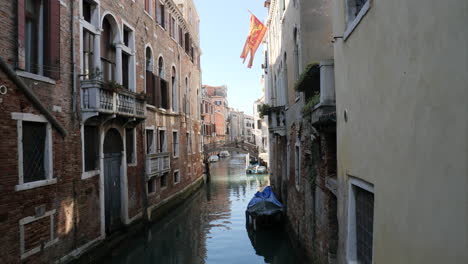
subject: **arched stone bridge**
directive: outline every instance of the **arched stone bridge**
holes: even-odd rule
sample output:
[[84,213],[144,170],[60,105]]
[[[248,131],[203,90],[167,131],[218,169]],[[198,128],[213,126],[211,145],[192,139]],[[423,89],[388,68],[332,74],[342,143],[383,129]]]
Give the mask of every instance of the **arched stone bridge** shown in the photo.
[[207,154],[215,152],[226,151],[235,151],[243,153],[249,153],[251,157],[252,156],[258,158],[259,153],[258,151],[258,147],[254,144],[244,141],[217,141],[219,142],[214,142],[209,144],[205,144],[204,147],[204,153]]

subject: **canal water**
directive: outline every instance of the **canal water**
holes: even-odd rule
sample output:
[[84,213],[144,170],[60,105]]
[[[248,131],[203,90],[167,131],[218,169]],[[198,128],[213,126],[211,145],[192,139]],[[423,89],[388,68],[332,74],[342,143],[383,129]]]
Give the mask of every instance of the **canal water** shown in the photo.
[[222,264],[239,263],[243,264],[260,263],[270,263],[274,264],[287,263],[303,263],[295,254],[285,232],[279,230],[258,232],[254,233],[247,230],[245,223],[245,210],[249,201],[254,194],[269,184],[269,176],[245,175],[245,156],[239,155],[233,157],[221,159],[216,163],[212,163],[211,170],[211,181],[205,185],[185,202],[152,226],[149,230],[121,244],[106,257],[105,263],[129,264],[140,263],[179,264]]

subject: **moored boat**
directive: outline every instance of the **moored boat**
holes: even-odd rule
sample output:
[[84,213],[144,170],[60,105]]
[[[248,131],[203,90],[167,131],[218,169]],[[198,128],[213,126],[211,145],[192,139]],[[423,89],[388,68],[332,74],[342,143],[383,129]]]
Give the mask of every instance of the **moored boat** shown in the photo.
[[260,227],[271,227],[280,224],[282,220],[283,216],[283,207],[281,203],[277,200],[270,186],[268,186],[261,192],[257,192],[254,196],[250,201],[247,207],[246,214],[246,221],[247,227],[250,227],[256,230]]

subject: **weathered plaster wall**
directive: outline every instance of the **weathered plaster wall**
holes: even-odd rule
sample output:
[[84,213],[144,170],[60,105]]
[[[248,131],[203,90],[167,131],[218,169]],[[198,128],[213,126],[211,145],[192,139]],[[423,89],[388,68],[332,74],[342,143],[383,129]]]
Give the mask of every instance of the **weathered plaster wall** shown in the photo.
[[[467,190],[468,186],[468,124],[467,120],[468,76],[468,32],[466,28],[468,21],[468,3],[463,0],[433,1],[371,1],[371,8],[346,41],[339,39],[335,45],[335,65],[337,109],[339,191],[343,197],[339,202],[340,235],[339,262],[344,263],[346,254],[347,224],[348,182],[350,177],[357,177],[374,185],[374,263],[457,263],[468,262],[468,206]],[[334,35],[341,36],[345,30],[344,1],[334,1]],[[343,115],[347,109],[349,120],[345,123]]]

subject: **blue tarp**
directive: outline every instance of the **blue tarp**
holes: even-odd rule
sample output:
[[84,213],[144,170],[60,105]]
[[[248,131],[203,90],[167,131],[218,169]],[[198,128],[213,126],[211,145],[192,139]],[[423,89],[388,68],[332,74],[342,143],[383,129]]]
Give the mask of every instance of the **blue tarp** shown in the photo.
[[257,192],[251,200],[248,205],[247,208],[248,209],[257,204],[261,202],[269,202],[281,208],[283,207],[281,203],[277,200],[270,186],[266,186],[262,192]]

